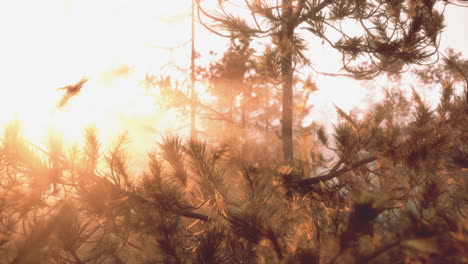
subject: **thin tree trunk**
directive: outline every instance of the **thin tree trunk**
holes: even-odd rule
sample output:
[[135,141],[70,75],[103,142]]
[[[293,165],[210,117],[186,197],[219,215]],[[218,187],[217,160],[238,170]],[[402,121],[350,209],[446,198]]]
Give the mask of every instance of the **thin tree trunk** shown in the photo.
[[192,6],[191,29],[191,82],[191,92],[190,90],[191,98],[191,102],[190,109],[191,113],[190,124],[190,134],[191,138],[196,138],[197,134],[196,127],[196,105],[195,100],[196,102],[195,83],[196,79],[195,78],[195,55],[196,57],[195,50],[195,17],[194,19],[195,11],[195,4],[194,0],[192,0]]
[[285,161],[293,161],[293,132],[292,128],[293,122],[293,82],[292,51],[291,42],[294,32],[294,24],[292,15],[293,9],[292,4],[292,0],[284,0],[282,11],[283,22],[280,35],[279,47],[281,58],[282,92],[283,92],[282,105],[282,141],[283,157]]
[[247,140],[247,136],[246,117],[246,112],[245,105],[242,105],[241,108],[241,132],[242,136],[241,143],[241,154],[244,158],[246,153]]

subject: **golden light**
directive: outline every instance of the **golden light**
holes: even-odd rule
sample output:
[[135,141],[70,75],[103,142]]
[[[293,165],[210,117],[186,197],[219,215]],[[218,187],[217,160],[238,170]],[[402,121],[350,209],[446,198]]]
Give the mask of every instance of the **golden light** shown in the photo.
[[[147,73],[154,73],[158,75],[176,75],[181,73],[173,68],[162,66],[172,63],[181,68],[188,68],[190,64],[190,45],[186,45],[190,39],[190,0],[156,1],[150,0],[117,1],[73,0],[53,0],[39,1],[31,0],[4,4],[0,8],[7,11],[2,19],[12,26],[4,33],[6,40],[0,46],[7,56],[5,61],[0,62],[1,67],[10,73],[8,77],[0,79],[0,93],[2,98],[0,123],[1,127],[16,117],[20,120],[26,138],[38,145],[45,145],[50,131],[61,136],[65,144],[82,143],[84,127],[96,126],[103,147],[108,147],[121,132],[128,131],[132,143],[130,150],[144,161],[144,154],[161,135],[170,132],[188,135],[187,120],[180,120],[175,112],[158,107],[157,101],[163,99],[153,93],[149,95],[141,83]],[[364,89],[348,79],[322,76],[316,80],[320,90],[311,95],[308,104],[315,107],[305,122],[336,119],[333,103],[348,111],[364,97]],[[322,71],[334,72],[339,68],[339,56],[331,60],[331,50],[317,42],[311,42],[313,63]],[[218,38],[197,25],[196,46],[198,52],[205,55],[210,50],[224,52],[228,40]],[[82,77],[89,79],[78,95],[72,98],[64,107],[58,109],[57,105],[65,91],[57,89],[78,82]],[[195,89],[201,101],[210,102],[213,98],[199,82]],[[205,1],[206,8],[211,9],[216,6],[215,1]],[[206,63],[202,56],[196,63]]]
[[[131,1],[57,0],[0,2],[0,23],[9,26],[0,28],[0,69],[2,73],[0,80],[0,126],[4,126],[16,118],[21,122],[23,136],[36,144],[43,145],[46,141],[50,131],[61,135],[65,143],[81,142],[84,128],[92,125],[96,126],[104,144],[108,143],[124,130],[128,130],[130,137],[136,141],[152,141],[154,135],[177,125],[173,113],[158,108],[157,102],[160,98],[148,94],[141,82],[147,72],[167,73],[162,66],[172,59],[186,65],[190,57],[177,56],[157,47],[174,47],[189,38],[190,27],[188,23],[180,23],[189,20],[190,1],[167,1],[162,5],[156,1],[143,0]],[[82,78],[89,79],[80,92],[62,107],[56,106],[66,91],[57,88],[76,83]]]
[[[158,106],[157,102],[162,99],[153,94],[149,95],[141,83],[147,73],[155,73],[159,75],[177,75],[181,72],[165,65],[172,63],[184,69],[190,66],[190,52],[188,42],[190,38],[190,0],[155,1],[151,0],[40,0],[0,1],[0,24],[5,26],[0,27],[0,126],[4,126],[12,120],[19,119],[26,137],[37,144],[43,144],[51,130],[63,136],[64,142],[80,142],[85,126],[96,125],[103,141],[112,139],[124,130],[128,130],[135,142],[145,147],[162,132],[178,129],[182,125],[173,111],[167,111]],[[351,79],[320,76],[317,80],[319,90],[310,97],[309,103],[315,107],[307,121],[332,120],[336,118],[333,103],[348,111],[364,102],[367,91]],[[310,42],[310,56],[317,69],[324,72],[336,72],[340,58],[319,42]],[[197,24],[196,47],[201,54],[211,50],[224,52],[226,40],[220,40]],[[82,78],[89,79],[82,90],[63,107],[56,107],[65,92],[57,88],[75,83]],[[202,100],[208,101],[212,99],[203,86],[196,86],[197,92]],[[208,8],[217,1],[205,1]],[[201,64],[205,57],[197,59]]]

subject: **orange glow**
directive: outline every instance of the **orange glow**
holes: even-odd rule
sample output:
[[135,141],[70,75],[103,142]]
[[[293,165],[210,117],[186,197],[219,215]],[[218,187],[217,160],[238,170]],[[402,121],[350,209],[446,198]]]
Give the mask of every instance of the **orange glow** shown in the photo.
[[[3,73],[0,79],[0,123],[2,127],[14,119],[19,119],[25,137],[37,144],[43,145],[51,129],[63,137],[65,143],[81,142],[84,128],[91,125],[95,125],[102,140],[110,140],[124,130],[128,130],[130,137],[136,141],[145,140],[150,142],[157,130],[162,131],[177,127],[174,113],[164,111],[157,106],[158,97],[147,93],[141,82],[147,72],[158,72],[167,61],[175,60],[182,64],[188,64],[188,57],[183,57],[184,51],[176,57],[166,50],[156,47],[169,47],[176,46],[187,40],[190,30],[188,26],[190,5],[190,1],[185,1],[185,7],[178,1],[168,1],[163,4],[148,0],[125,1],[63,0],[32,1],[13,1],[0,3],[0,24],[10,26],[0,28],[0,69]],[[62,108],[56,106],[65,92],[57,88],[75,83],[84,77],[89,79],[79,94],[75,96]]]
[[[162,132],[169,131],[181,132],[180,128],[183,124],[173,111],[167,111],[158,106],[158,95],[149,95],[141,83],[146,73],[154,73],[158,75],[177,75],[181,72],[164,65],[174,64],[181,68],[188,68],[190,64],[190,48],[187,44],[190,39],[190,0],[157,1],[153,0],[41,0],[0,1],[0,61],[0,127],[17,118],[22,122],[23,134],[37,144],[44,144],[51,129],[62,135],[65,143],[80,142],[85,126],[95,125],[103,141],[112,139],[124,130],[128,130],[131,138],[145,147]],[[362,103],[365,97],[365,90],[356,82],[346,79],[321,76],[316,80],[320,90],[310,97],[309,103],[315,107],[308,121],[332,120],[336,117],[333,107],[333,103],[348,111]],[[317,69],[324,72],[336,72],[341,65],[330,63],[341,59],[318,42],[310,42],[312,62]],[[223,52],[226,47],[226,40],[220,40],[197,24],[196,47],[201,54],[210,50]],[[64,91],[57,88],[75,83],[84,77],[89,79],[80,93],[63,108],[56,108]],[[213,99],[202,86],[197,86],[197,93],[202,100],[207,101]],[[217,1],[203,1],[209,10]],[[198,62],[202,63],[205,58],[200,58]]]

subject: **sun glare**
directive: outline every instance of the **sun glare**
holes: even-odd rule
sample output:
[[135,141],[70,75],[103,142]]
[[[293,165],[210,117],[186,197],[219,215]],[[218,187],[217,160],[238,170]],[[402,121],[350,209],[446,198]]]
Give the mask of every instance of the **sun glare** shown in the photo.
[[[4,126],[13,120],[19,120],[22,125],[24,136],[37,144],[44,144],[50,131],[62,136],[64,143],[81,142],[84,129],[88,126],[95,126],[104,140],[112,138],[126,129],[137,141],[152,140],[161,132],[170,131],[184,132],[182,122],[175,113],[159,107],[157,102],[163,99],[156,94],[149,94],[141,82],[147,73],[156,73],[161,76],[167,75],[176,76],[182,71],[169,66],[171,64],[183,69],[190,68],[190,30],[191,0],[158,1],[150,0],[119,1],[71,0],[22,0],[0,2],[0,24],[7,26],[0,27],[0,67],[2,74],[0,80],[0,126]],[[311,95],[308,104],[315,108],[307,118],[307,122],[336,119],[334,104],[347,112],[365,101],[366,90],[357,83],[345,78],[326,77],[322,75],[317,78],[318,91]],[[307,39],[311,52],[311,62],[316,69],[323,72],[332,72],[339,68],[340,57],[335,57],[327,46]],[[201,54],[212,50],[224,52],[227,45],[197,24],[196,47]],[[81,91],[62,107],[58,106],[66,91],[56,89],[79,82],[83,77],[88,79]],[[196,88],[199,98],[205,102],[214,99],[200,83]],[[205,1],[204,5],[210,10],[217,1]],[[196,62],[202,64],[206,58],[201,57]]]
[[[81,142],[84,130],[87,126],[95,126],[104,140],[113,138],[124,130],[128,130],[130,135],[139,140],[143,138],[150,140],[157,129],[164,130],[176,126],[175,115],[157,108],[158,97],[153,95],[149,96],[141,82],[146,73],[161,70],[167,61],[176,60],[181,64],[188,64],[188,58],[184,52],[178,57],[161,47],[173,47],[185,42],[189,36],[188,18],[190,7],[190,1],[167,1],[162,5],[156,1],[142,0],[134,1],[49,0],[45,1],[12,1],[0,3],[0,22],[10,26],[0,28],[0,54],[2,58],[0,69],[4,73],[0,79],[0,126],[4,126],[13,120],[20,120],[23,136],[36,144],[43,145],[51,131],[62,137],[63,141],[68,143]],[[77,82],[82,78],[88,79],[79,93],[68,101],[63,107],[57,106],[66,91],[57,89]]]
[[[51,130],[62,137],[64,142],[81,142],[84,128],[93,125],[106,138],[112,138],[127,129],[137,139],[152,139],[156,133],[181,128],[174,113],[157,107],[158,97],[153,94],[149,97],[141,83],[146,73],[153,72],[160,74],[177,75],[176,70],[163,66],[170,62],[182,68],[189,66],[190,14],[190,0],[167,1],[163,4],[148,0],[126,1],[60,0],[42,1],[17,1],[0,3],[0,21],[11,26],[1,30],[0,52],[2,56],[1,69],[9,74],[0,79],[1,105],[0,125],[4,126],[12,120],[17,119],[21,122],[24,136],[37,144],[44,144]],[[310,103],[317,106],[331,98],[347,98],[342,102],[334,102],[340,106],[359,99],[360,93],[355,92],[357,88],[342,89],[348,81],[322,77],[320,91],[311,97]],[[77,82],[82,78],[89,79],[80,92],[62,107],[56,107],[66,91],[57,89]],[[208,38],[206,31],[199,31],[197,47],[200,51],[220,49],[213,39]],[[201,100],[212,100],[204,87],[196,86],[197,94]],[[315,57],[316,62],[327,67],[328,56]],[[310,116],[310,120],[318,120],[322,111]],[[339,91],[347,96],[334,96]],[[344,110],[349,110],[351,106],[346,105]]]

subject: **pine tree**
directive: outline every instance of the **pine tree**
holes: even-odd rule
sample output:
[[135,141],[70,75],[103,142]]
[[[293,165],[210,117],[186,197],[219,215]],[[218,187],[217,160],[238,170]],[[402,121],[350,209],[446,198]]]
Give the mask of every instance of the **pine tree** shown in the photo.
[[[260,1],[245,1],[247,10],[251,14],[242,13],[238,16],[233,12],[229,13],[229,1],[218,1],[220,13],[211,14],[203,9],[203,4],[198,0],[200,14],[212,21],[214,25],[203,24],[210,30],[220,35],[244,39],[264,39],[274,44],[273,50],[278,62],[282,86],[282,139],[284,160],[293,161],[293,72],[301,65],[310,65],[305,53],[307,46],[304,39],[311,35],[319,38],[341,53],[343,69],[358,78],[370,78],[384,71],[400,71],[405,65],[427,63],[437,52],[439,34],[443,27],[443,14],[436,5],[445,5],[456,1],[329,1],[284,0],[280,2]],[[342,23],[353,24],[358,30],[354,36],[341,28]],[[336,42],[331,38],[331,34],[338,34],[339,38]]]

